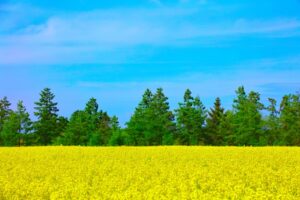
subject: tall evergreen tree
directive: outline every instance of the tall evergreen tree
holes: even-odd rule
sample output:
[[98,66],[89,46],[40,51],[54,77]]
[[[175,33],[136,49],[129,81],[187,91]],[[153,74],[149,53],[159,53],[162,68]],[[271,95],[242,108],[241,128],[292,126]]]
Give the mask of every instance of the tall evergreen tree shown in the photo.
[[14,112],[10,112],[10,113],[9,117],[5,120],[4,124],[3,129],[1,132],[1,138],[3,139],[5,147],[6,146],[16,146],[16,145],[20,146],[26,144],[27,134],[30,133],[31,129],[32,122],[31,121],[29,115],[24,106],[22,101],[19,101],[17,105],[17,110]]
[[228,145],[232,146],[235,145],[234,125],[234,114],[231,110],[227,110],[224,115],[224,116],[221,121],[220,126],[220,132],[223,136],[223,143],[224,145]]
[[234,101],[234,106],[233,104],[234,112],[234,123],[235,145],[261,145],[265,143],[265,140],[262,135],[262,126],[263,126],[261,113],[259,112],[263,109],[263,105],[260,102],[260,97],[259,93],[251,91],[248,96],[243,87],[239,87],[236,92],[237,97]]
[[126,145],[128,141],[128,136],[127,136],[125,131],[122,130],[119,124],[119,121],[117,117],[115,116],[114,115],[111,119],[111,123],[110,124],[112,132],[111,138],[110,139],[108,143],[111,146],[117,146]]
[[184,95],[184,101],[183,103],[179,103],[179,107],[176,111],[175,109],[176,114],[176,118],[178,130],[178,136],[181,144],[190,145],[195,145],[200,143],[203,144],[205,136],[204,135],[204,131],[203,126],[205,122],[206,118],[206,111],[199,97],[194,98],[191,94],[191,90],[187,89]]
[[277,102],[276,100],[272,98],[268,98],[270,105],[266,108],[269,113],[265,121],[265,136],[267,139],[267,144],[270,145],[276,145],[281,143],[280,140],[280,131],[279,116],[279,112],[276,107],[277,106]]
[[9,114],[13,111],[10,108],[11,104],[8,100],[7,97],[2,97],[4,98],[0,99],[0,133],[3,127],[4,121],[8,118]]
[[291,95],[285,95],[282,100],[280,107],[280,120],[279,118],[280,126],[281,138],[282,144],[289,145],[300,145],[300,95],[296,95],[289,94]]
[[84,111],[79,110],[74,112],[71,116],[68,124],[65,130],[63,139],[63,144],[68,145],[87,145],[89,140],[91,130],[89,122],[90,123],[88,114]]
[[158,88],[156,92],[153,97],[153,100],[150,107],[149,114],[149,118],[148,124],[152,125],[150,131],[150,136],[146,137],[146,139],[149,143],[151,145],[169,145],[173,144],[173,140],[174,136],[173,136],[176,126],[175,128],[174,120],[174,116],[169,106],[168,99],[164,94],[162,88]]
[[110,126],[110,118],[108,114],[106,112],[100,111],[98,114],[99,117],[97,121],[96,122],[96,129],[93,129],[93,130],[90,135],[89,141],[89,145],[93,146],[97,146],[101,145],[104,146],[108,145],[108,143],[112,133]]
[[148,143],[145,139],[145,135],[149,135],[151,134],[151,130],[150,128],[151,126],[149,122],[151,121],[149,111],[150,113],[150,107],[153,101],[153,95],[152,93],[148,88],[143,95],[142,99],[138,106],[137,107],[129,122],[127,122],[127,131],[129,138],[129,144],[132,145],[148,145]]
[[35,116],[39,119],[34,124],[35,133],[37,137],[37,141],[38,143],[43,145],[47,145],[51,144],[51,142],[59,136],[59,133],[57,129],[57,117],[58,119],[57,112],[59,111],[57,107],[57,103],[53,101],[55,97],[55,96],[51,91],[48,87],[42,90],[40,94],[40,98],[38,102],[35,102],[36,107],[35,108],[36,111],[34,112]]
[[221,145],[224,144],[224,136],[222,132],[221,131],[221,124],[224,119],[223,119],[225,114],[224,112],[224,108],[221,107],[221,101],[219,97],[215,100],[214,106],[208,113],[208,117],[206,121],[207,122],[206,125],[207,144],[217,145]]

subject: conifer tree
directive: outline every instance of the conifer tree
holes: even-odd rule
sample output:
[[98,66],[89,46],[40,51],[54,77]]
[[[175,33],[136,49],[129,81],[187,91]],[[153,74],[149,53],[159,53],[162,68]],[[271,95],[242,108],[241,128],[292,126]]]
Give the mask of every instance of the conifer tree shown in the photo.
[[19,146],[24,145],[26,144],[27,134],[30,133],[31,129],[32,122],[31,121],[29,115],[24,106],[22,101],[19,101],[17,105],[17,110],[14,112],[10,112],[9,117],[5,120],[4,124],[3,129],[1,132],[1,138],[3,139],[5,147],[6,146]]
[[150,119],[148,123],[152,125],[151,128],[150,135],[151,136],[146,138],[149,142],[150,145],[169,145],[173,144],[173,135],[175,130],[174,117],[174,116],[169,106],[168,99],[164,94],[162,88],[158,88],[155,94],[154,93],[152,104],[151,104],[149,113],[150,115]]
[[214,107],[209,110],[208,115],[206,126],[207,144],[216,145],[222,145],[224,142],[224,136],[221,131],[221,124],[224,117],[224,108],[221,107],[221,101],[219,97],[215,99]]
[[94,145],[101,145],[105,146],[108,145],[109,139],[111,138],[112,132],[111,125],[110,127],[111,120],[110,116],[106,113],[108,112],[101,111],[100,113],[99,111],[99,117],[97,125],[97,133],[99,137],[97,141],[95,141]]
[[261,113],[259,112],[263,109],[263,105],[260,102],[260,97],[259,93],[251,91],[248,96],[243,87],[239,87],[236,92],[237,97],[234,101],[233,109],[234,113],[234,120],[233,120],[235,144],[238,145],[261,145],[266,142],[262,135],[262,126],[263,126]]
[[141,102],[140,102],[130,120],[127,124],[127,131],[129,138],[129,144],[132,145],[149,145],[148,141],[145,140],[145,136],[152,134],[150,129],[151,125],[148,123],[151,121],[149,112],[151,104],[152,104],[153,100],[153,95],[152,93],[148,88],[143,95]]
[[71,116],[68,124],[64,133],[63,139],[63,144],[68,145],[87,145],[88,143],[90,132],[91,131],[89,121],[89,117],[85,111],[76,110]]
[[204,142],[204,131],[203,127],[206,117],[206,111],[199,97],[194,98],[191,94],[191,90],[187,89],[184,95],[184,101],[183,103],[179,103],[179,108],[175,111],[176,113],[176,117],[178,132],[178,136],[181,144],[190,145],[203,144]]
[[267,144],[270,145],[276,145],[281,143],[280,140],[280,133],[279,116],[279,112],[276,107],[277,106],[277,102],[276,100],[272,98],[268,98],[270,105],[266,108],[269,113],[265,121],[265,133],[267,140]]
[[285,95],[282,100],[280,107],[280,120],[279,118],[280,126],[281,140],[284,145],[300,145],[300,95],[293,94],[295,95],[289,94],[291,95]]
[[3,127],[4,121],[8,118],[9,114],[13,111],[10,108],[11,104],[8,100],[7,97],[2,97],[4,98],[0,99],[0,133]]
[[110,124],[112,132],[111,138],[109,140],[108,144],[111,146],[117,146],[126,145],[127,143],[128,137],[124,131],[120,127],[118,118],[115,116],[114,115],[111,119],[111,123]]
[[37,142],[40,144],[44,145],[48,145],[59,136],[59,133],[57,129],[57,116],[58,118],[57,112],[59,111],[57,107],[57,103],[55,102],[54,101],[55,95],[51,92],[50,88],[46,88],[42,90],[40,94],[40,98],[38,102],[35,102],[36,107],[35,108],[36,111],[34,112],[35,116],[39,119],[34,124],[35,133],[37,137]]

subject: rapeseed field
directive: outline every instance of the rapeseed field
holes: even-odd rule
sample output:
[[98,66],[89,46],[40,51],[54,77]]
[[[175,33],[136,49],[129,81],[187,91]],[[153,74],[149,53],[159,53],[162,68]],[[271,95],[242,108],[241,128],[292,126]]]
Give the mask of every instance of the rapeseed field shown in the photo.
[[12,148],[0,148],[0,199],[97,199],[212,199],[300,199],[300,148],[294,147],[188,147],[175,146],[177,147],[34,147]]

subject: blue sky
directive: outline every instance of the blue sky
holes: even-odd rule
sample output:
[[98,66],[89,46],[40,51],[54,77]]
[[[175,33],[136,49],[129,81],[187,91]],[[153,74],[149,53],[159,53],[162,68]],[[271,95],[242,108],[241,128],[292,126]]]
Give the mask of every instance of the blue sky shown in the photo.
[[199,95],[206,107],[210,107],[217,96],[221,97],[225,107],[230,109],[235,89],[240,85],[244,85],[247,91],[254,90],[261,93],[263,103],[269,97],[279,99],[285,94],[300,91],[300,0],[275,1],[244,0],[164,0],[121,0],[99,1],[69,0],[56,1],[44,0],[0,0],[0,97],[7,96],[14,105],[21,98],[32,114],[33,102],[39,99],[39,91],[45,87],[51,87],[60,106],[60,115],[69,116],[75,109],[82,109],[89,98],[94,97],[98,99],[101,108],[119,117],[122,124],[129,119],[146,88],[163,87],[173,110],[181,100],[185,89],[190,88],[195,95]]

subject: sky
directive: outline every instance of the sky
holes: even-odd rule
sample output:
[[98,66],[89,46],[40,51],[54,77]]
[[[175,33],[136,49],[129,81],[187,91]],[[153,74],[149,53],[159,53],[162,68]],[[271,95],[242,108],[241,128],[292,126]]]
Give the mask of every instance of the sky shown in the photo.
[[7,96],[14,106],[18,100],[23,100],[29,112],[33,113],[34,102],[39,99],[39,92],[46,87],[51,87],[60,110],[59,114],[68,117],[77,109],[83,109],[89,98],[96,97],[101,108],[111,115],[117,115],[122,125],[130,119],[146,88],[154,90],[161,86],[169,99],[171,109],[175,109],[182,98],[185,89],[190,88],[195,96],[199,96],[207,108],[212,107],[215,97],[220,97],[225,108],[230,110],[237,86],[243,85],[247,92],[254,90],[261,94],[262,101],[266,103],[268,96],[280,100],[283,95],[300,91],[300,0],[288,0],[282,1],[264,0],[129,0],[92,1],[88,0],[63,0],[59,1],[45,0],[0,0],[0,98]]

